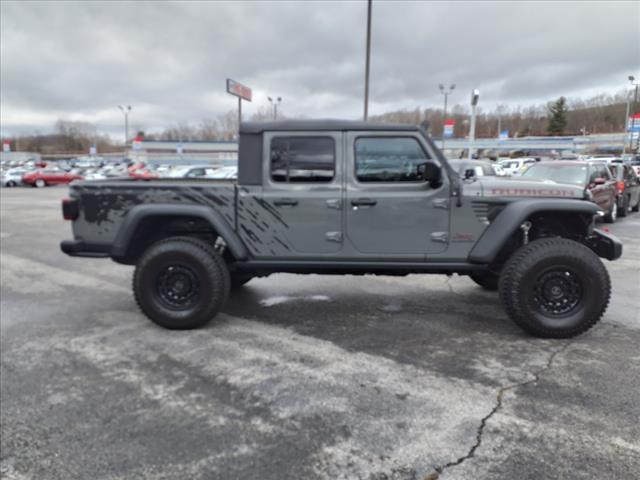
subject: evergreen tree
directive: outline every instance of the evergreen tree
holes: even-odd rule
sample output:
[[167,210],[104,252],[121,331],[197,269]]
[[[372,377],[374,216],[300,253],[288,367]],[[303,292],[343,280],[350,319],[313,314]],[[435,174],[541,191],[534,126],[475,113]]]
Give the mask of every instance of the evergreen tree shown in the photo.
[[567,114],[568,110],[565,97],[562,96],[556,101],[550,104],[548,108],[549,113],[548,134],[558,136],[563,135],[567,125]]

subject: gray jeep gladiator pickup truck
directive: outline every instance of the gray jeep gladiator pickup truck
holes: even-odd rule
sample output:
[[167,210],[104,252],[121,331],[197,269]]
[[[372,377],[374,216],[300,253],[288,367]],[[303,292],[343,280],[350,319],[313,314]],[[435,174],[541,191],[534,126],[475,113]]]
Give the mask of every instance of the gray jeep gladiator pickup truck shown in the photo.
[[594,227],[599,210],[583,189],[570,185],[486,177],[465,179],[454,171],[422,127],[411,125],[387,125],[357,122],[320,120],[241,124],[237,183],[195,179],[77,181],[70,186],[70,196],[63,201],[63,217],[72,221],[74,239],[61,242],[62,251],[72,256],[110,257],[116,262],[134,265],[133,288],[136,301],[146,316],[161,326],[174,329],[194,328],[205,324],[221,310],[232,288],[239,287],[253,278],[277,272],[335,274],[465,274],[486,289],[497,290],[509,316],[528,333],[543,337],[572,337],[594,326],[607,308],[611,288],[608,273],[599,257],[614,260],[621,256],[622,244],[614,237]]

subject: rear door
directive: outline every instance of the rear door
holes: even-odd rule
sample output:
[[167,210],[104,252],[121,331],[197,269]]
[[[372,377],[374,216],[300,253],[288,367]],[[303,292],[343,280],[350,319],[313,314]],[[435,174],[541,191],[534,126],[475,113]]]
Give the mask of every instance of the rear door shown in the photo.
[[316,258],[335,255],[342,249],[343,241],[342,221],[343,215],[342,186],[343,157],[342,146],[343,132],[279,132],[264,132],[263,188],[258,201],[265,232],[254,232],[257,238],[263,236],[265,245],[256,245],[257,257],[279,256],[277,258],[292,257]]
[[436,163],[427,143],[416,133],[348,132],[347,137],[347,164],[348,169],[345,212],[348,239],[360,256],[379,258],[384,257],[401,257],[424,259],[425,254],[442,252],[447,249],[449,240],[449,221],[450,203],[448,178],[443,170],[443,184],[437,188],[432,188],[422,177],[420,166],[426,163]]

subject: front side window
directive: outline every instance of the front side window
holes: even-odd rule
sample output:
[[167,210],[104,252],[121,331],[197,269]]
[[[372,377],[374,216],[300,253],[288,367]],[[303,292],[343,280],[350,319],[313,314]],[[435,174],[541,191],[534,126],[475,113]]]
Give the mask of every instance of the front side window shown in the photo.
[[329,137],[274,137],[271,142],[270,156],[271,166],[271,177],[274,182],[299,183],[326,183],[332,181],[335,175],[335,141]]
[[356,177],[359,182],[424,182],[422,166],[429,161],[429,157],[415,138],[411,137],[366,137],[357,139],[355,143],[355,163]]

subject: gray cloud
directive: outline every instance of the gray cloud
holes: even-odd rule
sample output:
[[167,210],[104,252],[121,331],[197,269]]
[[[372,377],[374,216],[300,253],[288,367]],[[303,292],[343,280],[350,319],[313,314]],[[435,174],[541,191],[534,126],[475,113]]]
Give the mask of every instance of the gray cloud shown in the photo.
[[[57,117],[94,121],[102,131],[119,133],[122,120],[116,104],[133,104],[132,124],[153,131],[174,123],[214,117],[235,107],[235,100],[224,92],[225,79],[229,76],[254,88],[254,102],[245,106],[247,116],[266,103],[266,94],[283,96],[283,111],[292,116],[358,118],[362,112],[366,2],[220,2],[188,3],[12,2],[1,3],[1,117],[3,133],[50,129]],[[386,2],[374,0],[371,87],[371,112],[440,105],[439,82],[458,84],[451,101],[465,104],[471,87],[481,88],[483,106],[490,108],[497,102],[513,104],[543,102],[561,95],[574,96],[600,91],[613,93],[624,87],[627,74],[640,75],[640,3],[636,2],[485,2]]]

